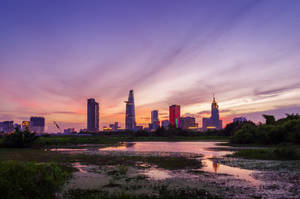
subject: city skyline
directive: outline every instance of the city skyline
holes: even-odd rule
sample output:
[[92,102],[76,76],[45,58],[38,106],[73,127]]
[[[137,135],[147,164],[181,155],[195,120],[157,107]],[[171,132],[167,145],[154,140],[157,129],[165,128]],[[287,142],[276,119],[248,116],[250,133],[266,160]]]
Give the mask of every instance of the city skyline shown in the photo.
[[124,102],[130,89],[135,89],[135,112],[137,124],[146,126],[150,123],[151,111],[155,109],[159,110],[159,117],[161,121],[168,119],[168,107],[173,104],[181,105],[181,116],[193,116],[202,127],[202,117],[210,117],[210,104],[212,93],[216,93],[224,126],[234,118],[242,116],[255,122],[264,121],[262,114],[273,114],[277,118],[284,117],[284,113],[300,113],[300,105],[299,56],[300,50],[300,2],[296,0],[282,1],[231,0],[227,1],[154,1],[119,1],[115,3],[108,1],[89,1],[82,5],[78,0],[55,3],[28,0],[28,2],[0,1],[0,43],[0,121],[13,120],[19,124],[34,115],[45,117],[48,131],[57,130],[52,121],[57,121],[63,129],[73,127],[78,130],[86,128],[86,100],[91,97],[97,99],[100,105],[100,129],[116,121],[124,128],[125,114]]

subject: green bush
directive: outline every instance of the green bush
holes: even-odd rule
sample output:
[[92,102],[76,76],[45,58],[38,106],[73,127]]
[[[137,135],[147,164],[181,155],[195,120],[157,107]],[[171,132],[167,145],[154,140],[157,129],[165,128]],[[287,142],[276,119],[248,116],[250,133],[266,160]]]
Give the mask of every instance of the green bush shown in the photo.
[[276,144],[287,143],[300,144],[300,116],[292,114],[293,115],[287,115],[287,117],[279,120],[275,121],[274,117],[269,115],[263,115],[266,119],[266,124],[261,124],[258,126],[252,126],[248,124],[244,124],[240,129],[235,132],[231,139],[231,143],[242,144],[248,144],[252,143],[261,144]]
[[69,175],[69,172],[61,167],[55,164],[37,164],[30,162],[30,163],[10,161],[0,162],[0,198],[17,199],[47,199],[54,198],[56,193],[61,187],[65,182]]
[[233,143],[247,144],[252,143],[255,141],[255,137],[256,127],[250,124],[247,123],[240,128],[242,129],[237,130],[234,135],[235,136],[232,136],[230,141]]
[[4,138],[4,146],[9,147],[14,147],[19,148],[30,147],[38,137],[34,134],[36,133],[31,133],[28,129],[24,131],[21,131],[17,128],[14,133],[10,134],[11,135],[6,135]]

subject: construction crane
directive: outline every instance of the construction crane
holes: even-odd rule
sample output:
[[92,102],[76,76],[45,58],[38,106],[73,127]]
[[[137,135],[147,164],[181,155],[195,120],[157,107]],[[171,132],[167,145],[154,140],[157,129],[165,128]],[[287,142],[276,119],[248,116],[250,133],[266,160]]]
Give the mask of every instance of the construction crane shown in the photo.
[[57,123],[56,121],[53,121],[54,124],[59,131],[59,133],[61,133],[61,129]]

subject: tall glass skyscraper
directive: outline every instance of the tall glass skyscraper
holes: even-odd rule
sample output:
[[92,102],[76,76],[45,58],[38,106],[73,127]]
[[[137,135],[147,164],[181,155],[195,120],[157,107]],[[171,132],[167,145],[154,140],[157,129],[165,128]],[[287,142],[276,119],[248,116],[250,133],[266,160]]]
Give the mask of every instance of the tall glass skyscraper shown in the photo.
[[125,128],[128,130],[135,130],[136,128],[135,111],[134,99],[134,95],[133,90],[130,90],[129,94],[128,101],[124,102],[126,103],[126,115]]
[[96,99],[90,98],[92,99],[88,99],[87,104],[87,128],[88,132],[98,132],[99,130],[99,104],[94,100]]
[[169,123],[170,127],[172,127],[179,128],[180,116],[180,105],[173,105],[169,107]]

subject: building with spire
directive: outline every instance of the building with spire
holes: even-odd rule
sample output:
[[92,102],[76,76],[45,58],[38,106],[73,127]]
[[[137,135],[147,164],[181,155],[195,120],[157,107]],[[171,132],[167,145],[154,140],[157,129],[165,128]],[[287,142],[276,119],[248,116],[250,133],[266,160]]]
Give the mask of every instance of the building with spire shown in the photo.
[[219,107],[215,99],[215,97],[213,97],[213,99],[211,107],[211,117],[209,118],[203,118],[203,125],[202,130],[206,131],[207,130],[211,130],[215,129],[218,130],[222,129],[222,120],[219,119]]
[[134,95],[133,90],[130,90],[129,94],[128,101],[124,102],[126,103],[126,111],[125,128],[127,130],[135,130],[136,128],[135,111],[134,99]]

